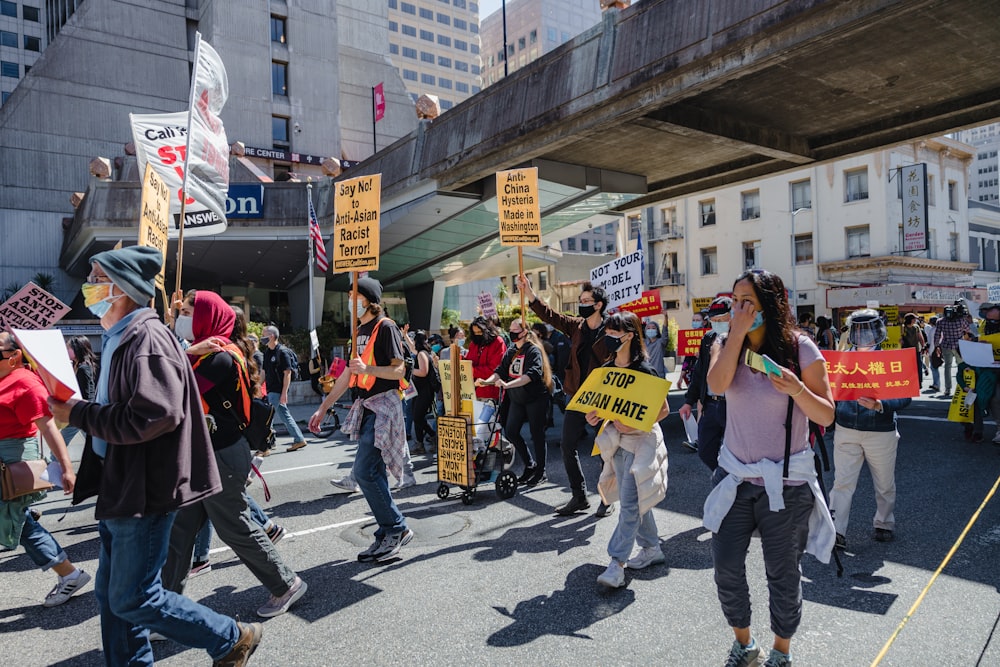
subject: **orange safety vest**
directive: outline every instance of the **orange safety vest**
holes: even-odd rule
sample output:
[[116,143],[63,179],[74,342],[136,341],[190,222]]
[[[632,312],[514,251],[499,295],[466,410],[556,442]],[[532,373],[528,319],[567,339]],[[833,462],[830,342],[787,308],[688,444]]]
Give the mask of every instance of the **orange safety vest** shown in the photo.
[[[366,344],[365,351],[359,356],[366,366],[374,365],[374,342],[382,321],[389,319],[382,317],[376,324]],[[352,374],[349,381],[349,387],[354,388],[359,388],[367,391],[373,387],[377,378],[373,375],[365,374],[360,375]],[[399,390],[403,391],[410,385],[405,379],[399,379]]]
[[[236,388],[242,398],[242,414],[244,415],[245,423],[249,423],[251,402],[250,393],[250,381],[246,361],[238,347],[232,342],[223,347],[235,360],[238,370]],[[192,370],[196,369],[201,363],[213,353],[209,353],[198,358],[192,365]],[[204,413],[209,415],[209,406],[202,395],[201,400]],[[223,397],[223,406],[227,409],[231,409],[231,404]]]

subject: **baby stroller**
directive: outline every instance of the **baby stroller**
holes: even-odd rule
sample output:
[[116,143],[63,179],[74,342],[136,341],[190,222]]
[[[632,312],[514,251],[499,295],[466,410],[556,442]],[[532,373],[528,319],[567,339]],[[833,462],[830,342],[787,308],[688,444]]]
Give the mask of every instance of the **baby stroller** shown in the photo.
[[[503,436],[499,416],[499,403],[491,400],[485,403],[473,425],[472,453],[474,474],[472,486],[462,488],[461,500],[463,504],[470,505],[475,499],[478,483],[494,483],[497,495],[502,499],[511,499],[517,492],[517,476],[509,468],[514,462],[514,448],[512,443]],[[447,483],[441,482],[437,490],[437,496],[441,499],[446,499],[451,492]]]

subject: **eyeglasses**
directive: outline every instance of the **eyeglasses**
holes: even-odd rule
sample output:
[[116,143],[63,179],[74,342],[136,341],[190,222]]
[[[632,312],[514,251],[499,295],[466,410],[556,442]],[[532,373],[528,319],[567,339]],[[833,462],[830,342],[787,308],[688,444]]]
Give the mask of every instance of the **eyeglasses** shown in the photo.
[[108,276],[104,274],[99,274],[91,273],[87,278],[87,282],[93,284],[99,284],[108,283],[112,282]]
[[[12,357],[14,353],[18,352],[20,350],[17,348],[10,349],[0,349],[0,356],[4,359],[8,359]],[[6,356],[9,352],[11,356]]]

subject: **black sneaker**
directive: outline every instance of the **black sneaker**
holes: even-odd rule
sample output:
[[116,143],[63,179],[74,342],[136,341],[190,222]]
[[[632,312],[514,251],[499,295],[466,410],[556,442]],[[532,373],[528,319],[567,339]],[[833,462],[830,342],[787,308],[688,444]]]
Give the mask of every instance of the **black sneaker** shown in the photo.
[[517,480],[518,485],[526,485],[530,479],[534,477],[536,473],[536,468],[532,467],[526,467],[523,473]]
[[381,547],[384,538],[376,538],[372,545],[358,554],[356,559],[360,562],[373,562],[375,559],[375,554]]
[[891,542],[894,538],[892,530],[880,528],[875,528],[873,537],[875,541],[882,542]]
[[834,548],[844,551],[847,549],[846,540],[845,536],[837,532],[835,539],[835,543]]
[[568,503],[555,509],[555,513],[565,517],[579,512],[588,510],[590,506],[589,502],[585,496],[578,496],[574,495]]
[[613,514],[615,510],[615,507],[613,503],[609,505],[601,502],[595,514],[596,517],[601,518],[607,517]]
[[534,487],[541,483],[548,481],[544,469],[537,468],[531,478],[524,482],[524,485],[529,488]]

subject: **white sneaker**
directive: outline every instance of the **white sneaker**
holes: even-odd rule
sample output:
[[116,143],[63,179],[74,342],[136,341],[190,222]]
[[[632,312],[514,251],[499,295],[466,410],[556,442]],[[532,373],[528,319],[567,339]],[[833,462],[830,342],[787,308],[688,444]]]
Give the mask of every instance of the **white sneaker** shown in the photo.
[[609,588],[616,588],[624,586],[625,582],[624,566],[616,560],[612,559],[605,572],[597,577],[597,582]]
[[626,564],[627,569],[640,570],[652,565],[661,564],[665,562],[665,557],[660,547],[642,547]]
[[359,491],[359,487],[356,481],[350,473],[346,476],[341,478],[334,478],[330,480],[331,485],[339,489],[350,492],[355,492]]
[[393,487],[394,490],[398,490],[408,488],[416,485],[415,476],[411,473],[404,472],[401,480],[397,481]]
[[78,574],[75,578],[64,580],[60,579],[59,581],[46,597],[43,603],[43,607],[54,607],[65,603],[74,595],[80,591],[85,585],[91,581],[91,576],[83,570],[77,570]]
[[150,631],[148,638],[150,642],[163,642],[168,640],[164,635],[156,632]]

